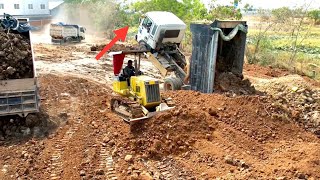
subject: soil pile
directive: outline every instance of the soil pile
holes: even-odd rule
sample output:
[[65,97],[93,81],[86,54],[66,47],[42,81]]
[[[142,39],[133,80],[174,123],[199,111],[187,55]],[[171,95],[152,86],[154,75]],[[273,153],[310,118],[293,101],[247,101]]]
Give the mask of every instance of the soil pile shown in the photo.
[[287,111],[291,115],[292,119],[302,124],[304,128],[313,132],[320,135],[320,90],[308,85],[304,82],[303,78],[298,78],[294,76],[288,76],[285,78],[281,78],[276,81],[271,81],[267,83],[263,84],[259,86],[260,89],[265,91],[272,96],[276,101],[271,104],[274,106],[278,106]]
[[[116,51],[132,50],[137,50],[137,48],[130,45],[120,44],[115,44],[109,51],[109,52]],[[94,45],[90,47],[91,51],[99,51],[103,50],[106,45],[107,44],[101,44],[97,45]]]
[[31,78],[33,77],[33,64],[31,47],[30,42],[28,38],[20,34],[11,33],[7,33],[3,31],[0,31],[0,58],[1,62],[0,71],[0,80],[10,79]]
[[216,121],[206,113],[198,111],[187,106],[183,106],[183,107],[165,112],[158,115],[147,121],[143,122],[143,124],[135,124],[132,128],[132,134],[129,138],[129,146],[131,150],[139,154],[141,154],[151,158],[159,157],[163,157],[170,154],[176,154],[190,150],[192,146],[197,139],[211,138],[213,132],[216,127]]
[[188,91],[177,91],[173,92],[167,92],[165,95],[174,99],[178,106],[182,106],[185,104],[192,104],[194,108],[199,110],[198,113],[202,112],[206,112],[219,121],[224,122],[233,126],[238,130],[246,134],[250,137],[261,142],[277,138],[289,138],[292,126],[286,122],[291,118],[291,113],[282,107],[272,105],[273,99],[267,97],[255,96],[238,96],[234,98],[226,97],[219,94],[202,94],[198,92]]
[[242,77],[237,76],[234,74],[230,72],[225,72],[218,75],[215,81],[215,90],[218,92],[229,92],[233,94],[240,95],[246,95],[255,94],[256,92],[255,88],[254,87],[248,79],[242,79]]

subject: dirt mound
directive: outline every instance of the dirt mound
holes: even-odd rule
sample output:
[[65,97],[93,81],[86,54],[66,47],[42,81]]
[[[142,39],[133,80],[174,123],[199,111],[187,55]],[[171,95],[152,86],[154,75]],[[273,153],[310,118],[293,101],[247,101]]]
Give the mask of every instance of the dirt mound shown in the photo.
[[274,101],[272,98],[257,96],[239,96],[231,98],[218,94],[202,94],[198,92],[188,91],[177,91],[175,92],[167,92],[165,95],[174,99],[178,106],[182,106],[185,104],[192,104],[194,108],[199,110],[198,113],[205,112],[209,114],[219,121],[224,122],[233,126],[238,130],[242,131],[248,136],[256,140],[261,141],[271,140],[277,138],[290,138],[293,133],[291,129],[294,125],[289,123],[288,122],[292,115],[287,110],[272,103]]
[[[115,44],[109,51],[109,52],[116,51],[132,50],[137,50],[137,47],[131,46],[132,45],[119,44]],[[90,47],[91,51],[99,51],[103,50],[106,45],[107,44],[101,44],[97,45],[94,45]]]
[[142,124],[137,124],[132,127],[132,135],[128,144],[132,151],[146,156],[152,158],[159,157],[163,157],[170,154],[178,154],[192,149],[192,146],[197,139],[207,138],[211,138],[213,132],[216,127],[216,123],[214,119],[208,114],[203,112],[199,112],[191,107],[183,106],[181,108],[162,113],[149,120]]
[[242,77],[237,76],[234,74],[230,72],[225,72],[218,75],[215,81],[215,91],[218,92],[229,92],[233,94],[242,95],[256,94],[256,91],[254,87],[248,79],[242,79]]
[[286,110],[290,114],[292,118],[291,119],[296,121],[302,124],[304,128],[313,132],[318,133],[320,129],[320,118],[319,114],[320,108],[320,89],[315,88],[305,83],[304,79],[302,77],[294,75],[281,78],[264,83],[257,86],[259,89],[264,91],[271,95],[275,101],[272,104]]
[[13,33],[8,34],[0,30],[0,58],[1,62],[0,67],[0,80],[8,79],[33,78],[33,62],[30,42],[28,38],[22,35]]

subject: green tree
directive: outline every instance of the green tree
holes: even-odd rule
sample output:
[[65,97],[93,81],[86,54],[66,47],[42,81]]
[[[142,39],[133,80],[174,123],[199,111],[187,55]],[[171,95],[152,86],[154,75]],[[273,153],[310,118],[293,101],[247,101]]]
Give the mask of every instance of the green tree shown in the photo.
[[145,13],[149,11],[166,11],[174,13],[176,15],[184,21],[189,22],[193,20],[197,20],[205,18],[207,14],[207,10],[204,5],[200,0],[184,0],[180,1],[176,0],[141,0],[134,3],[133,3],[131,8],[136,12],[143,13]]
[[[233,0],[235,1],[229,3],[231,4],[226,6],[224,5],[211,5],[209,13],[207,17],[209,20],[213,20],[217,19],[222,20],[230,20],[234,19],[238,20],[242,19],[242,14],[240,10],[241,9],[235,8],[235,4],[237,4],[241,3],[241,0]],[[214,0],[213,2],[215,2]]]
[[246,5],[245,3],[244,10],[246,12],[251,11],[253,8],[253,6],[247,3]]
[[314,23],[315,25],[320,24],[320,9],[316,10],[312,10],[308,12],[308,17],[314,20]]
[[81,17],[86,16],[88,17],[90,25],[96,31],[104,32],[108,35],[113,36],[112,30],[128,25],[130,26],[138,22],[139,16],[135,13],[130,11],[128,6],[120,3],[115,0],[65,0],[67,9],[67,16],[72,17],[68,19],[80,19],[80,20],[74,22],[81,22],[81,18]]

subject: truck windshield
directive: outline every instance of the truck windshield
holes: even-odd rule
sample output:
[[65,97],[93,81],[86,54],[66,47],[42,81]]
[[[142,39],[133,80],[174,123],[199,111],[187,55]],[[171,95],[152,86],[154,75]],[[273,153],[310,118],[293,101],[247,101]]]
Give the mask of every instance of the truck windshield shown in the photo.
[[155,24],[153,27],[151,35],[154,36],[158,26]]
[[153,23],[152,22],[148,17],[146,17],[143,22],[142,25],[144,27],[148,30],[149,33],[150,29],[151,28]]

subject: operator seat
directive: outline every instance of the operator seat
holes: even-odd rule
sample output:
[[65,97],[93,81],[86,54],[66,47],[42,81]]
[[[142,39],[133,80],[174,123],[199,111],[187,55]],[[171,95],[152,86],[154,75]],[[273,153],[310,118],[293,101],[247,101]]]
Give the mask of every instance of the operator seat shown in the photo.
[[[130,85],[130,80],[131,76],[126,76],[123,68],[122,73],[121,77],[122,76],[125,82],[126,80],[129,87]],[[134,75],[133,74],[133,76],[134,76]]]

